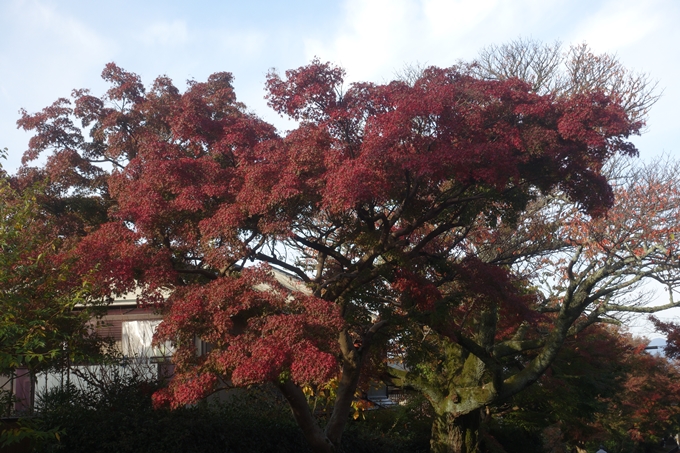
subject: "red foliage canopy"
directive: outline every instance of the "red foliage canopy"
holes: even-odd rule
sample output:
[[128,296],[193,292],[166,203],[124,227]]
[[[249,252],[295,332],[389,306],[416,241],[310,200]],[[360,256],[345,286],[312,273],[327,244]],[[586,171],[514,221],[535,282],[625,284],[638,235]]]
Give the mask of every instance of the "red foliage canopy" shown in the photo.
[[[289,378],[297,384],[324,383],[336,375],[337,333],[344,324],[333,304],[301,292],[293,292],[281,286],[266,270],[243,269],[239,277],[224,277],[203,285],[188,285],[177,289],[172,296],[174,302],[171,310],[159,328],[156,336],[174,340],[179,346],[174,357],[180,372],[173,380],[170,387],[154,396],[157,403],[170,402],[174,407],[193,402],[209,393],[219,378],[221,387],[240,386]],[[197,360],[195,337],[210,344],[210,351]]]
[[[191,82],[183,94],[165,76],[157,79],[147,93],[137,76],[109,63],[102,75],[113,87],[100,99],[83,90],[73,91],[74,107],[64,98],[33,116],[24,112],[18,125],[34,132],[26,162],[47,151],[51,153],[43,170],[22,169],[23,178],[50,177],[54,198],[101,199],[94,212],[91,204],[73,204],[61,216],[80,226],[82,266],[90,269],[102,296],[140,286],[144,291],[143,300],[156,301],[164,288],[172,290],[160,336],[178,341],[176,361],[182,374],[164,396],[179,405],[199,397],[219,379],[234,385],[288,378],[294,383],[320,382],[342,369],[335,420],[345,419],[371,339],[400,304],[389,297],[397,288],[430,304],[442,281],[454,274],[420,272],[418,266],[467,255],[463,242],[475,222],[515,218],[537,194],[559,188],[591,214],[599,214],[612,203],[612,192],[601,172],[604,161],[616,154],[635,155],[636,149],[625,139],[640,129],[617,103],[597,92],[557,98],[535,94],[527,84],[515,79],[496,81],[478,80],[459,68],[428,68],[412,82],[394,81],[387,84],[355,83],[342,93],[343,70],[314,60],[310,65],[287,72],[285,79],[273,73],[267,77],[268,99],[274,109],[299,121],[299,126],[283,137],[236,101],[229,73],[214,74],[205,82]],[[261,271],[242,270],[248,260],[263,262],[297,274],[313,294],[288,294]],[[480,287],[490,280],[501,281],[485,297],[512,286],[505,272],[469,258],[454,275],[487,275],[461,284]],[[214,346],[209,355],[196,359],[193,348],[194,335]],[[254,289],[264,281],[270,286],[266,292]],[[89,140],[74,119],[89,129]],[[105,161],[113,170],[97,166]]]

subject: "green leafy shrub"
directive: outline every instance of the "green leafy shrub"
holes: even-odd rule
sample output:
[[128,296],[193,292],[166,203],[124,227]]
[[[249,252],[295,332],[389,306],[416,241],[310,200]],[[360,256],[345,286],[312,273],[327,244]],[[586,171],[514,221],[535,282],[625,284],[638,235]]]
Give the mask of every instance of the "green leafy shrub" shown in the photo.
[[[59,440],[54,439],[40,451],[50,452],[91,453],[154,453],[158,452],[207,453],[264,453],[309,452],[306,442],[285,401],[272,387],[257,387],[235,391],[209,402],[174,410],[154,409],[150,396],[160,387],[157,383],[138,376],[129,377],[115,374],[106,383],[79,388],[72,384],[40,396],[37,406],[41,430],[59,430]],[[343,438],[343,447],[346,452],[396,453],[425,452],[429,447],[430,418],[423,410],[422,401],[401,407],[366,412],[360,419],[351,421]]]
[[54,390],[41,397],[38,407],[44,427],[58,427],[64,432],[60,442],[54,442],[48,451],[117,453],[132,452],[138,453],[173,452],[201,453],[220,452],[272,452],[305,451],[305,441],[291,416],[283,410],[285,406],[269,404],[257,391],[231,397],[228,403],[203,404],[174,410],[154,409],[151,402],[151,395],[159,385],[135,378],[119,378],[106,388],[77,388],[73,385]]

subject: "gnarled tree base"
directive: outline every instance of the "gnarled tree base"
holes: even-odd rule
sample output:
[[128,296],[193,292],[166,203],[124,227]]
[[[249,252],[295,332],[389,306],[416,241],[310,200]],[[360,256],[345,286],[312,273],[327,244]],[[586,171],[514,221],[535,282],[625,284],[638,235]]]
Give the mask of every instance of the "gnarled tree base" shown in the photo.
[[477,453],[479,449],[479,431],[481,419],[481,415],[479,410],[473,410],[471,413],[461,415],[449,413],[437,414],[434,419],[430,444],[432,453]]

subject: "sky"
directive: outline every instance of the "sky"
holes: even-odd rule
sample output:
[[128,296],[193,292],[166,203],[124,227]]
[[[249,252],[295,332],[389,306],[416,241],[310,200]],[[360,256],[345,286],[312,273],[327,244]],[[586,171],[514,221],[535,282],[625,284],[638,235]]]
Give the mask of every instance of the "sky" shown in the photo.
[[8,148],[9,158],[0,163],[11,172],[17,169],[31,135],[15,128],[21,107],[35,113],[76,88],[88,88],[97,96],[107,89],[99,74],[109,61],[141,76],[147,86],[159,75],[168,75],[181,90],[187,80],[203,81],[214,72],[229,71],[234,75],[236,94],[251,110],[283,131],[293,126],[270,110],[263,99],[266,73],[273,68],[281,72],[307,64],[314,57],[337,64],[347,70],[346,82],[360,81],[389,82],[406,64],[450,66],[461,60],[471,60],[486,46],[527,38],[549,43],[560,41],[566,45],[587,42],[596,53],[615,53],[624,65],[634,71],[648,73],[664,92],[649,116],[645,134],[633,140],[645,161],[664,154],[680,156],[680,130],[677,113],[680,100],[680,1],[672,0],[328,0],[322,2],[309,0],[192,1],[168,0],[0,0],[0,149]]

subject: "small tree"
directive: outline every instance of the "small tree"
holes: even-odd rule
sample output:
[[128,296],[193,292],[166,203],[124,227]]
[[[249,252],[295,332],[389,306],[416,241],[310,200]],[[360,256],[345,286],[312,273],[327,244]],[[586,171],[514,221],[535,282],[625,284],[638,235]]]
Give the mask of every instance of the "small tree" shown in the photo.
[[632,336],[616,326],[595,324],[578,336],[568,338],[555,361],[535,385],[492,410],[494,432],[502,439],[505,434],[523,430],[533,434],[554,430],[563,437],[558,444],[578,447],[579,451],[589,451],[604,443],[608,445],[607,450],[626,451],[640,447],[656,445],[665,437],[677,432],[680,412],[677,387],[679,382],[678,370],[662,356],[649,354],[644,349],[647,341]]
[[49,216],[41,208],[37,200],[41,193],[38,189],[15,190],[6,176],[0,173],[0,374],[10,375],[20,368],[28,370],[32,383],[36,373],[42,371],[88,360],[100,354],[100,340],[88,329],[87,324],[94,312],[84,306],[87,301],[84,287],[72,273],[71,263],[62,254],[65,241],[60,237]]

